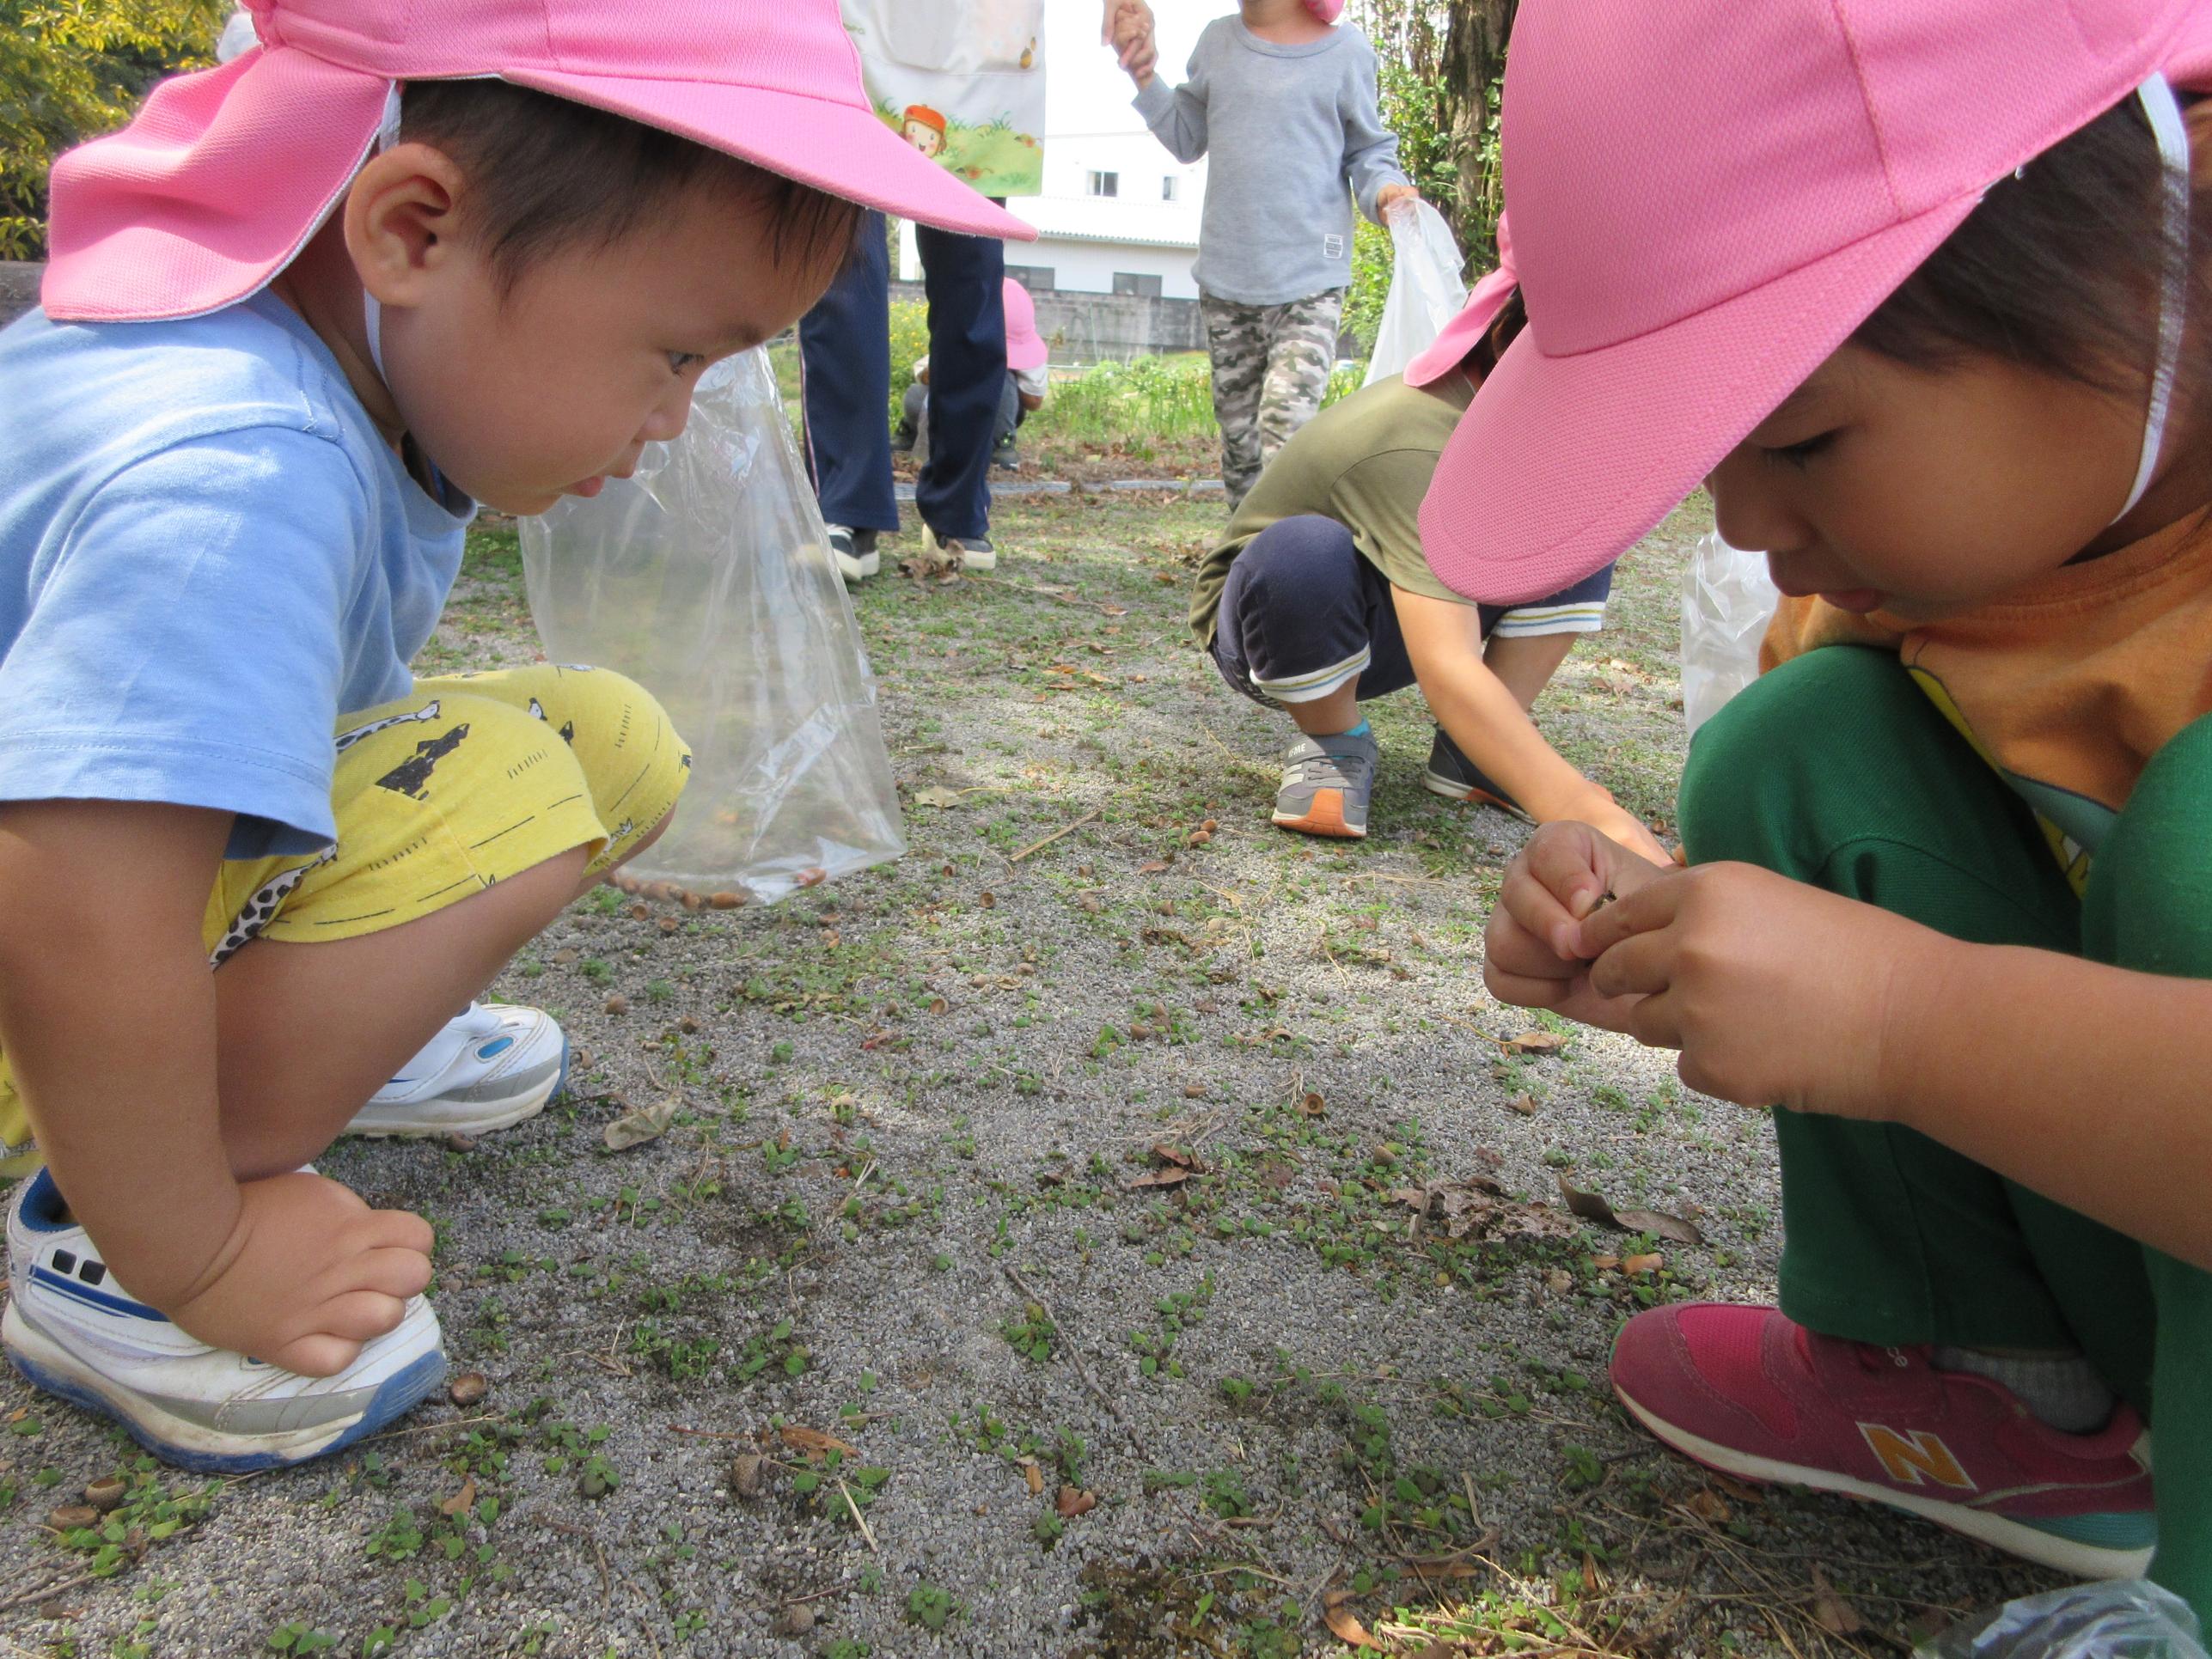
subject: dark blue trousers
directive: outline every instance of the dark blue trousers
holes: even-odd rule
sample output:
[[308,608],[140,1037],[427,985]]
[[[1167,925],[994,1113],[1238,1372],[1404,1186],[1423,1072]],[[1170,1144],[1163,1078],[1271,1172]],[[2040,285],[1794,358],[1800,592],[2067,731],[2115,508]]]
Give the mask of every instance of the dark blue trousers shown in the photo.
[[[800,324],[804,409],[813,479],[824,521],[858,528],[891,531],[898,528],[889,445],[889,257],[883,215],[870,213],[852,261]],[[917,484],[916,505],[924,521],[941,537],[981,538],[988,533],[988,482],[996,419],[1006,375],[1003,297],[1004,253],[999,241],[918,227],[918,244],[925,274],[930,336],[929,456]]]

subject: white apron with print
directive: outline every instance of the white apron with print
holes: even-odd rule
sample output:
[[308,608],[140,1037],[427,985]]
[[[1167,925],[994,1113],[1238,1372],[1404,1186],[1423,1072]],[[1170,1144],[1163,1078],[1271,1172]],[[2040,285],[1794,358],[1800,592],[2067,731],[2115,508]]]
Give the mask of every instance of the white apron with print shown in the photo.
[[1042,192],[1045,95],[1045,0],[840,0],[846,26],[859,51],[866,88],[883,119],[987,197],[1031,195]]

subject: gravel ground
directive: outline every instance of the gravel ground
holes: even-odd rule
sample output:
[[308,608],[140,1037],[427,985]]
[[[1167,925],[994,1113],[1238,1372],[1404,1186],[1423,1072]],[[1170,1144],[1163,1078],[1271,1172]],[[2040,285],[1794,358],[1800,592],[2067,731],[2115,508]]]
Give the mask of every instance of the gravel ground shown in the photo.
[[[455,1369],[482,1379],[480,1400],[432,1403],[353,1457],[242,1482],[174,1479],[78,1412],[0,1381],[0,1647],[51,1655],[1286,1655],[1334,1651],[1355,1622],[1403,1653],[1876,1654],[2036,1580],[1977,1546],[1867,1509],[1711,1481],[1631,1430],[1602,1386],[1609,1339],[1627,1313],[1669,1298],[1770,1296],[1778,1235],[1775,1164],[1763,1119],[1683,1092],[1664,1058],[1606,1034],[1543,1030],[1482,990],[1478,930],[1522,826],[1421,792],[1427,724],[1409,697],[1375,711],[1386,758],[1372,839],[1354,848],[1288,838],[1267,823],[1279,723],[1227,692],[1181,634],[1187,575],[1219,518],[1206,501],[1079,496],[1005,511],[998,576],[926,586],[886,575],[859,595],[914,846],[901,863],[764,912],[690,914],[602,892],[573,909],[495,988],[559,1012],[579,1052],[571,1093],[536,1120],[474,1145],[342,1144],[324,1168],[439,1224],[439,1307]],[[1613,630],[1580,648],[1538,715],[1561,747],[1645,814],[1668,818],[1681,751],[1671,593],[1701,509],[1670,520],[1624,567]],[[427,668],[529,656],[511,534],[485,533]],[[1612,1200],[1695,1221],[1697,1244],[1587,1224],[1559,1207],[1561,1177]],[[134,1482],[110,1543],[46,1525],[89,1481],[120,1472]],[[628,1108],[677,1107],[658,1140],[613,1153],[603,1131]]]

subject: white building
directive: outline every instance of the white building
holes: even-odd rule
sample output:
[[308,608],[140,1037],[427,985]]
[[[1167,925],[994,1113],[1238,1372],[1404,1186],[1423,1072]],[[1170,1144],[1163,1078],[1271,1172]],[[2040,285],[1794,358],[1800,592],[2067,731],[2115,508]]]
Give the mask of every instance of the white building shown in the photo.
[[[1132,294],[1195,300],[1199,292],[1189,271],[1196,253],[1207,164],[1181,165],[1150,133],[1048,131],[1044,195],[1011,200],[1009,209],[1040,231],[1036,243],[1007,242],[1005,258],[1009,273],[1036,294],[1052,291]],[[911,224],[902,229],[900,277],[918,281],[922,275]]]
[[[1207,163],[1182,166],[1146,130],[1129,103],[1133,90],[1106,51],[1097,45],[1098,0],[1048,0],[1050,40],[1043,195],[1010,200],[1009,210],[1039,230],[1037,242],[1006,244],[1007,269],[1033,292],[1121,293],[1195,300],[1199,294],[1189,271],[1196,254]],[[1201,7],[1193,16],[1163,19],[1160,40],[1162,70],[1175,80],[1207,14]],[[918,282],[922,275],[911,224],[902,227],[899,277]]]

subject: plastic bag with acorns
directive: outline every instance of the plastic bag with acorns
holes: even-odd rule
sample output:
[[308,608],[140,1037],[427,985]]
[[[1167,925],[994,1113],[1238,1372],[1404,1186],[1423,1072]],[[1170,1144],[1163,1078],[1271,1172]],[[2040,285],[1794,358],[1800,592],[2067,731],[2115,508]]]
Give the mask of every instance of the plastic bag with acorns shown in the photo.
[[550,659],[610,668],[632,677],[660,699],[694,753],[694,774],[670,830],[624,872],[700,894],[725,894],[761,903],[896,857],[906,850],[894,781],[875,706],[873,675],[764,351],[755,349],[713,366],[700,380],[687,430],[675,442],[648,445],[634,478],[608,480],[596,498],[566,498],[520,529],[529,604]]

